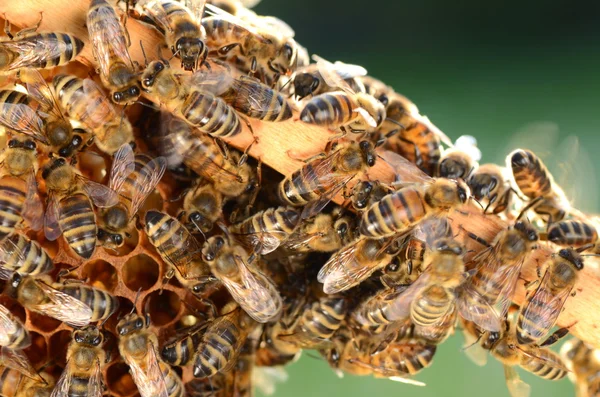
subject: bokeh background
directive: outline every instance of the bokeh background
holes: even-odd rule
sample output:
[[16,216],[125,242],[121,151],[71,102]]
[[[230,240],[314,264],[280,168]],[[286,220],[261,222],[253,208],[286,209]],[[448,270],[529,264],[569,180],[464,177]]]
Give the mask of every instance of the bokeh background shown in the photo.
[[[556,0],[534,1],[529,0],[492,2],[476,0],[451,1],[443,0],[398,1],[382,0],[359,1],[355,0],[264,0],[254,9],[261,14],[278,16],[295,28],[297,40],[312,52],[332,61],[337,60],[363,65],[368,71],[414,101],[422,112],[453,139],[465,134],[476,136],[485,161],[502,162],[516,134],[533,146],[537,140],[552,160],[551,169],[560,168],[563,151],[559,143],[553,151],[540,132],[527,136],[525,125],[541,121],[555,123],[562,137],[575,134],[592,159],[592,171],[600,172],[600,161],[596,155],[600,146],[600,29],[599,25],[600,3]],[[439,348],[432,366],[416,378],[427,383],[427,388],[417,388],[386,380],[349,376],[339,380],[323,360],[305,355],[287,368],[290,379],[277,387],[276,396],[363,396],[367,395],[448,396],[508,396],[502,366],[492,359],[485,368],[472,364],[461,350],[463,339],[459,332]],[[532,386],[532,396],[573,396],[575,391],[567,379],[557,382],[542,381],[520,370],[522,378]],[[594,181],[586,185],[588,198],[594,197],[598,189]],[[586,210],[598,211],[595,199],[585,201]],[[574,176],[590,178],[593,172],[578,174]]]

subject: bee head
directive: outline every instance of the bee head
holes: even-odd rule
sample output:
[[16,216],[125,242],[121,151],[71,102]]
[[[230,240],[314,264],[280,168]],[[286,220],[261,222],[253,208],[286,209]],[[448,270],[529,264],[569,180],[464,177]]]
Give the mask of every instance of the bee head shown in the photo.
[[320,84],[320,79],[316,77],[310,73],[300,73],[295,76],[294,81],[294,92],[298,99],[303,99],[308,96],[313,94],[318,88]]
[[124,336],[129,334],[140,330],[144,328],[145,324],[144,318],[135,313],[130,313],[118,322],[116,329],[120,336]]
[[370,167],[373,167],[375,164],[377,155],[376,155],[374,146],[373,145],[370,141],[364,140],[359,143],[359,145],[360,149],[363,155],[365,163]]
[[81,344],[92,346],[100,346],[104,340],[104,336],[96,326],[87,326],[87,327],[73,331],[73,339],[76,343]]
[[528,167],[532,161],[532,153],[526,150],[520,149],[516,149],[510,156],[510,163],[513,169],[513,170],[517,171]]
[[566,249],[561,249],[558,254],[559,256],[560,257],[570,262],[574,265],[577,270],[582,270],[584,266],[584,262],[582,257],[577,250],[576,250],[572,248],[564,248]]
[[486,173],[479,173],[471,176],[468,181],[468,185],[471,190],[473,195],[476,200],[481,200],[484,198],[489,197],[494,190],[495,190],[499,183],[498,179],[494,176],[490,174]]
[[171,51],[175,54],[178,54],[181,60],[181,66],[186,70],[191,71],[197,68],[199,60],[204,61],[208,53],[204,42],[200,38],[194,37],[181,37],[175,44]]

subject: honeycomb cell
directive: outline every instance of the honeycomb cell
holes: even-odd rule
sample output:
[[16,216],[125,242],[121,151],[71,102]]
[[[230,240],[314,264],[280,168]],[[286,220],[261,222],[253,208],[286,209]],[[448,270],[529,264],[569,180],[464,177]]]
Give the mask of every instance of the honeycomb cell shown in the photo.
[[136,292],[140,289],[144,291],[150,289],[158,281],[160,270],[158,263],[149,256],[142,254],[133,257],[128,260],[123,267],[122,272],[123,283],[131,290]]
[[31,362],[33,366],[37,368],[46,363],[47,357],[47,345],[46,340],[43,335],[36,332],[29,330],[32,343],[28,348],[24,349],[25,354],[29,357]]
[[153,291],[147,298],[144,307],[147,308],[152,323],[156,326],[163,326],[174,320],[179,312],[181,305],[181,301],[178,295],[174,292],[167,290],[161,291]]
[[118,284],[118,274],[115,268],[109,263],[103,260],[96,260],[88,263],[84,266],[82,274],[82,279],[87,279],[89,284],[95,287],[105,290],[112,293]]
[[122,246],[115,249],[106,250],[110,255],[119,256],[123,256],[128,254],[132,252],[137,247],[140,238],[138,230],[134,226],[133,228],[128,229],[127,233],[124,237],[124,241]]
[[62,322],[51,317],[47,316],[34,312],[29,312],[29,320],[32,327],[37,330],[44,332],[51,332],[58,328],[62,323]]
[[84,152],[80,152],[78,155],[78,168],[84,176],[90,179],[95,182],[101,183],[105,182],[107,176],[109,171],[107,168],[107,163],[105,159],[100,155],[96,153],[89,151]]
[[0,295],[0,304],[7,308],[11,313],[21,320],[24,324],[26,320],[26,314],[25,309],[14,300],[4,295]]
[[71,331],[67,330],[63,330],[54,334],[50,337],[49,344],[49,352],[50,356],[58,365],[65,366],[66,362],[66,351],[68,346],[72,339]]
[[154,190],[147,198],[144,203],[142,207],[139,209],[139,213],[142,214],[149,210],[153,209],[157,209],[162,210],[164,201],[158,190]]
[[106,372],[106,382],[109,389],[112,394],[122,396],[130,396],[137,392],[137,388],[129,372],[129,368],[124,362],[116,362],[109,366]]

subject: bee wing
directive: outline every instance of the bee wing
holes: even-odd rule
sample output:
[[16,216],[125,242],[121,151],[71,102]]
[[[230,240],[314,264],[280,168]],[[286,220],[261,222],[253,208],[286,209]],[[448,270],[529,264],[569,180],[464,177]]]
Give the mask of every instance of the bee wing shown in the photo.
[[173,234],[171,238],[160,245],[159,251],[162,253],[168,262],[176,268],[184,279],[188,279],[189,275],[191,269],[187,268],[192,264],[190,262],[182,263],[181,258],[172,255],[177,252],[196,253],[200,254],[202,249],[201,245],[194,236],[190,234],[186,228],[182,226],[179,230],[179,234]]
[[102,374],[99,360],[96,357],[96,364],[90,376],[88,384],[88,392],[87,397],[101,397],[103,391],[102,378]]
[[403,291],[389,303],[388,315],[388,319],[394,321],[408,318],[410,316],[411,306],[417,295],[429,284],[430,274],[426,271],[418,277],[416,281]]
[[144,397],[169,397],[168,392],[162,371],[159,364],[159,359],[154,345],[149,341],[147,345],[147,353],[145,357],[141,359],[146,361],[141,363],[136,360],[125,357],[125,361],[129,365],[131,374],[141,396]]
[[263,44],[270,44],[270,41],[264,38],[252,24],[233,15],[218,7],[214,6],[211,4],[206,4],[205,6],[206,14],[210,17],[217,17],[248,31],[248,33],[254,35],[255,37],[263,42]]
[[515,368],[510,366],[504,365],[504,368],[506,383],[510,393],[511,397],[530,397],[530,386],[526,383],[521,380]]
[[25,69],[20,72],[20,78],[22,82],[26,83],[28,94],[41,104],[43,109],[47,112],[52,114],[65,120],[62,110],[51,88],[37,69]]
[[43,380],[33,367],[28,358],[23,351],[10,349],[4,346],[0,350],[0,362],[2,365],[15,370],[27,377],[36,380]]
[[379,157],[391,167],[396,177],[396,182],[407,183],[430,183],[433,179],[412,163],[397,153],[390,151],[384,151],[379,153]]
[[[87,104],[81,112],[79,119],[84,123],[89,125],[94,128],[98,128],[108,121],[115,120],[121,117],[113,105],[109,101],[102,89],[91,79],[87,78],[83,80],[83,93],[79,89],[72,95],[78,95],[80,101]],[[77,102],[77,98],[73,98],[73,102]]]
[[262,255],[265,255],[272,252],[278,248],[282,241],[286,239],[288,235],[285,232],[276,230],[266,230],[261,232],[249,233],[232,233],[247,245],[253,248],[255,253]]
[[56,319],[64,322],[74,327],[81,327],[87,325],[91,320],[93,313],[91,308],[84,303],[77,299],[54,288],[49,286],[43,282],[39,281],[37,285],[51,302],[35,305],[33,305],[34,310],[38,311]]
[[273,90],[266,86],[249,78],[239,78],[234,81],[233,89],[236,98],[244,98],[247,102],[246,106],[252,111],[276,113],[281,112],[282,106],[279,101],[274,101],[273,98],[279,95],[277,91]]
[[149,194],[153,192],[156,186],[162,177],[167,167],[167,160],[163,157],[157,157],[144,166],[140,171],[133,185],[132,203],[131,204],[130,214],[134,215],[145,201]]
[[296,250],[306,246],[313,240],[322,237],[319,233],[310,234],[297,232],[294,232],[287,240],[285,244],[286,247],[292,250]]
[[343,63],[345,62],[335,61],[332,66],[335,71],[341,79],[345,80],[350,79],[356,77],[363,76],[367,75],[367,70],[363,67],[358,65]]
[[206,0],[187,0],[186,2],[186,6],[194,17],[195,17],[196,21],[200,22],[201,21],[203,16],[206,3]]
[[191,89],[211,93],[218,96],[226,92],[231,88],[237,88],[237,80],[226,70],[217,70],[215,66],[215,70],[209,71],[203,70],[197,71],[190,76],[184,78],[184,82],[190,84],[188,85],[193,88]]
[[109,182],[109,188],[118,193],[119,193],[126,179],[135,169],[135,158],[133,150],[129,144],[125,142],[114,155]]
[[37,231],[41,229],[43,225],[44,215],[42,202],[38,193],[37,184],[35,174],[32,170],[27,179],[27,194],[23,205],[22,216],[29,224],[31,229]]
[[355,91],[350,87],[348,83],[337,74],[335,66],[331,63],[315,54],[313,54],[312,57],[316,62],[318,70],[326,84],[330,86],[335,88],[339,88],[350,95],[354,95]]
[[118,62],[122,62],[126,65],[133,65],[128,51],[127,40],[124,30],[114,10],[110,5],[106,4],[106,6],[97,7],[89,11],[87,17],[87,26],[94,56],[98,62],[100,70],[103,76],[108,76],[112,65]]
[[[12,235],[3,239],[0,243],[0,264],[5,264],[10,262],[11,258],[16,257],[14,261],[18,265],[25,263],[26,258],[21,247],[15,244],[12,238]],[[9,269],[5,268],[0,265],[0,279],[9,279],[13,272]]]
[[[161,30],[165,32],[168,32],[173,30],[167,15],[168,13],[163,6],[163,2],[159,1],[147,1],[142,3],[143,12],[158,25],[159,25]],[[180,4],[188,10],[183,3]]]
[[11,317],[10,311],[4,306],[0,304],[0,345],[4,345],[9,344],[10,336],[18,331],[19,325]]
[[280,296],[273,284],[263,275],[257,272],[255,273],[250,270],[244,260],[240,257],[236,255],[236,261],[242,282],[239,283],[223,276],[221,280],[231,294],[235,301],[256,321],[261,323],[265,323],[273,319],[281,312],[282,306],[282,301]]
[[69,397],[69,389],[72,382],[72,372],[67,369],[69,364],[67,361],[65,368],[62,373],[59,379],[55,385],[50,397]]
[[119,201],[118,195],[115,191],[108,187],[99,183],[97,183],[81,176],[79,176],[78,179],[82,185],[82,187],[87,194],[91,199],[97,207],[103,208],[107,208],[116,205]]
[[347,360],[350,362],[357,365],[367,368],[371,369],[376,377],[383,377],[393,381],[404,383],[411,384],[415,386],[426,386],[425,383],[408,378],[409,375],[397,369],[391,368],[384,366],[377,366],[370,363],[365,362],[355,358]]
[[0,123],[8,128],[29,136],[47,145],[48,141],[44,134],[45,127],[42,119],[35,110],[28,105],[23,103],[13,104],[5,102],[1,104],[2,110],[0,113]]
[[47,208],[44,219],[44,230],[45,236],[49,241],[53,241],[57,239],[62,233],[58,220],[60,211],[59,208],[59,200],[55,195],[51,195],[49,199]]
[[374,128],[377,127],[377,123],[374,118],[370,115],[368,111],[363,108],[359,107],[357,108],[352,109],[353,111],[358,113],[367,123],[370,126]]
[[[329,189],[327,193],[322,196],[318,199],[311,202],[304,206],[301,216],[301,219],[306,219],[311,217],[321,212],[326,206],[347,184],[349,182],[353,179],[355,175],[344,176],[334,175],[330,175],[331,177],[330,181],[333,181],[333,186]],[[322,180],[325,178],[319,178]]]
[[41,37],[35,34],[35,37],[26,37],[19,40],[7,41],[0,42],[0,50],[5,49],[18,55],[15,59],[9,66],[7,71],[15,70],[28,67],[32,65],[42,63],[50,59],[57,58],[69,50],[66,43],[56,36],[48,35]]

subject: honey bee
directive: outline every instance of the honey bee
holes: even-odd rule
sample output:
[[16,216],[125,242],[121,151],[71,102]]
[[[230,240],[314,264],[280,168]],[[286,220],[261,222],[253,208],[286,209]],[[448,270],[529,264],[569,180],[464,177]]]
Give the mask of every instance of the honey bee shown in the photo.
[[202,247],[193,235],[176,219],[164,213],[154,210],[146,211],[145,222],[145,230],[150,242],[157,250],[163,260],[173,268],[172,270],[177,277],[181,276],[185,280],[191,280],[205,277],[210,274],[210,270],[208,266],[202,259]]
[[255,353],[257,344],[257,340],[250,336],[240,350],[237,361],[232,371],[233,379],[233,397],[252,397],[254,394],[254,381],[253,383],[255,366]]
[[37,279],[15,273],[10,281],[8,293],[17,299],[22,306],[31,311],[46,315],[76,327],[84,326],[92,321],[93,311],[88,305],[81,301],[56,288],[51,287],[48,278]]
[[389,86],[374,77],[365,75],[366,76],[357,76],[354,80],[359,87],[361,91],[366,93],[374,97],[386,107],[386,109],[389,104],[390,98],[397,94],[395,92],[392,87]]
[[[294,95],[297,99],[301,100],[309,96],[314,96],[319,95],[325,92],[330,92],[336,89],[329,85],[321,74],[317,64],[312,64],[297,70],[293,76]],[[355,77],[367,75],[367,70],[358,65],[348,64],[338,61],[331,64],[332,72],[337,74],[340,78],[350,85],[354,85],[353,89],[358,92],[359,88],[354,81]]]
[[166,343],[161,351],[161,356],[163,360],[169,364],[177,366],[183,366],[190,362],[194,355],[204,333],[209,324],[210,323],[206,322],[187,328],[181,330],[176,337]]
[[[517,283],[522,266],[536,247],[538,240],[538,235],[534,227],[526,221],[517,221],[511,226],[500,232],[491,245],[486,244],[488,248],[474,257],[472,261],[475,266],[475,271],[463,284],[458,298],[460,315],[466,320],[474,322],[482,329],[498,333],[502,327],[502,321],[509,309]],[[472,234],[478,241],[485,243]]]
[[31,345],[31,338],[29,333],[20,320],[16,317],[4,306],[0,304],[0,346],[11,349],[23,349]]
[[451,179],[468,181],[471,174],[478,166],[478,162],[481,158],[481,153],[476,144],[476,138],[466,135],[458,138],[453,147],[444,151],[441,157],[436,170],[436,176]]
[[184,225],[191,231],[197,230],[203,233],[209,233],[213,228],[215,223],[223,218],[223,207],[226,198],[215,188],[213,184],[200,184],[190,189],[184,198],[183,211],[179,213],[188,221]]
[[112,101],[121,105],[132,104],[140,97],[140,89],[135,68],[128,52],[129,38],[126,29],[122,26],[114,9],[106,0],[92,0],[88,11],[86,24],[94,56],[98,63],[100,77],[104,86],[110,89]]
[[361,212],[370,207],[374,203],[378,201],[391,192],[390,188],[381,182],[379,181],[361,181],[356,183],[353,189],[351,197],[351,205],[357,212]]
[[155,333],[148,330],[149,322],[145,322],[142,317],[132,312],[124,317],[118,322],[116,330],[119,336],[119,351],[125,363],[129,366],[132,377],[142,397],[184,397],[184,387],[181,380],[171,367],[160,359],[158,352],[158,339]]
[[237,224],[230,226],[230,232],[239,240],[243,242],[248,246],[254,249],[254,252],[260,255],[265,255],[277,249],[295,230],[300,220],[300,213],[297,209],[290,207],[278,207],[268,209],[257,213],[251,217]]
[[[14,72],[26,68],[46,69],[65,64],[76,58],[82,50],[84,46],[84,42],[72,35],[67,33],[52,32],[50,33],[35,33],[37,27],[25,29],[17,34],[15,39],[10,32],[10,22],[5,18],[5,32],[8,36],[10,40],[4,40],[0,41],[0,73]],[[40,18],[38,26],[41,22]]]
[[575,384],[577,397],[588,397],[597,396],[600,392],[600,383],[598,377],[600,370],[600,362],[597,349],[594,348],[579,340],[572,338],[564,343],[560,350],[560,355],[570,372],[569,377]]
[[101,208],[114,206],[118,201],[118,195],[112,189],[83,177],[80,173],[63,158],[55,158],[44,168],[42,176],[45,180],[49,198],[44,221],[44,229],[46,238],[51,241],[56,240],[63,233],[66,241],[76,254],[85,259],[89,259],[94,253],[97,240],[97,230],[96,217],[91,202]]
[[507,212],[510,209],[513,198],[514,191],[510,185],[509,179],[504,168],[492,163],[479,166],[470,176],[467,183],[470,188],[474,198],[484,206],[484,213],[490,212],[494,214],[499,214]]
[[66,366],[55,387],[53,395],[58,396],[72,397],[84,395],[90,397],[100,397],[103,391],[102,378],[102,368],[106,362],[106,353],[103,348],[104,341],[104,337],[96,326],[87,326],[87,327],[73,331],[72,340],[68,347],[66,357]]
[[149,22],[163,34],[167,45],[171,50],[173,54],[181,59],[181,67],[188,71],[197,69],[205,61],[208,54],[208,49],[203,40],[206,35],[204,28],[200,23],[204,10],[204,0],[196,1],[196,6],[192,9],[177,1],[171,0],[142,0],[136,2],[135,9],[140,15],[142,22]]
[[114,155],[109,184],[109,188],[119,194],[119,204],[105,210],[100,214],[103,224],[100,228],[98,236],[101,243],[106,247],[115,249],[123,245],[127,231],[133,218],[148,196],[153,191],[165,172],[167,163],[165,158],[159,157],[154,159],[144,154],[134,154],[130,144],[124,144]]
[[187,123],[196,127],[201,131],[215,137],[233,137],[241,132],[240,120],[236,112],[221,98],[206,90],[202,91],[191,89],[182,81],[182,77],[171,70],[165,61],[153,61],[147,66],[142,75],[141,82],[144,91],[165,105],[168,109],[181,115]]
[[398,174],[400,184],[405,182],[409,185],[385,196],[380,200],[370,206],[368,210],[363,213],[359,229],[360,234],[369,238],[380,238],[400,235],[410,231],[424,219],[433,216],[441,216],[447,213],[452,209],[460,206],[466,203],[470,196],[469,187],[461,180],[456,181],[443,178],[431,178],[417,168],[407,160],[390,152],[382,154],[387,162],[393,165]]
[[209,265],[213,275],[223,283],[234,299],[249,316],[259,323],[265,323],[274,319],[282,312],[282,299],[275,285],[263,274],[249,265],[250,259],[244,248],[234,243],[226,228],[226,234],[209,238],[202,249],[202,257]]
[[584,261],[580,252],[590,247],[585,246],[578,249],[568,248],[562,249],[549,260],[545,265],[546,270],[536,289],[527,295],[525,301],[521,307],[517,321],[516,332],[517,339],[520,344],[525,345],[536,343],[547,334],[556,322],[568,297],[578,280],[578,272],[583,269]]
[[32,139],[16,135],[9,140],[3,153],[0,171],[0,236],[5,236],[11,234],[20,226],[21,221],[25,220],[31,229],[40,230],[43,225],[43,212],[41,200],[38,194],[37,185],[35,174],[37,170],[36,145]]
[[339,129],[343,132],[361,133],[374,132],[383,122],[386,117],[386,111],[384,105],[369,94],[354,91],[336,72],[334,65],[323,59],[312,55],[317,61],[317,67],[323,79],[329,86],[338,88],[339,90],[318,95],[306,103],[300,114],[300,120],[306,123],[313,124],[331,129]]
[[299,224],[284,244],[286,248],[300,253],[312,251],[323,252],[332,252],[341,248],[352,241],[354,237],[353,228],[353,218],[348,216],[339,217],[334,214],[330,214],[320,213],[314,217],[303,221]]
[[[238,307],[213,320],[207,327],[197,348],[193,368],[193,376],[199,378],[210,377],[220,372],[226,372],[232,369],[236,362],[238,356],[250,332],[256,324],[253,319],[248,316],[245,311]],[[223,311],[227,311],[231,306],[226,306]]]
[[91,322],[102,321],[107,319],[119,309],[119,300],[111,294],[101,289],[93,287],[77,282],[70,282],[66,280],[60,284],[55,284],[55,288],[62,293],[72,297],[83,303],[92,310]]
[[579,220],[562,220],[564,221],[555,222],[549,225],[547,233],[543,234],[540,234],[540,239],[544,239],[556,244],[563,246],[577,247],[595,243],[598,239],[598,233],[596,227],[593,223]]
[[133,141],[133,132],[132,127],[128,119],[118,112],[99,86],[90,78],[82,79],[75,76],[59,74],[53,78],[53,87],[62,107],[70,116],[78,121],[93,133],[96,146],[105,153],[112,155],[124,144]]
[[312,160],[283,180],[279,186],[279,194],[281,199],[288,204],[294,206],[305,206],[300,218],[305,219],[318,213],[353,179],[361,176],[371,167],[375,166],[376,154],[373,145],[367,141],[361,141],[338,145],[328,154]]
[[281,366],[293,362],[299,358],[302,349],[296,344],[280,337],[290,333],[295,327],[299,320],[305,304],[305,299],[284,299],[281,317],[276,321],[265,324],[256,353],[256,364],[259,366],[268,366],[266,367]]
[[31,397],[50,397],[55,385],[55,379],[49,374],[44,372],[35,377],[30,377],[15,369],[8,367],[0,367],[0,395],[10,397],[22,396]]
[[29,275],[34,276],[51,272],[54,268],[53,262],[50,258],[47,253],[37,241],[31,240],[24,235],[17,233],[13,233],[0,241],[0,279],[9,279],[13,272],[17,272],[23,275]]

